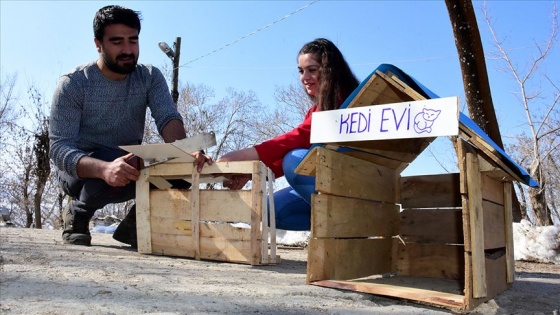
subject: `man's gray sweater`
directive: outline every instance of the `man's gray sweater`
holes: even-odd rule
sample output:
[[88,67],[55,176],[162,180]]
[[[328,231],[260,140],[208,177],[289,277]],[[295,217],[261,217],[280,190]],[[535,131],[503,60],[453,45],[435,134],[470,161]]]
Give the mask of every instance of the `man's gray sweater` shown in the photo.
[[49,134],[50,138],[50,156],[57,168],[64,171],[77,178],[77,164],[80,158],[94,151],[106,149],[117,149],[121,145],[130,145],[141,144],[143,137],[146,113],[148,106],[160,134],[163,127],[172,119],[182,120],[170,95],[166,81],[162,74],[155,66],[138,64],[135,70],[123,81],[113,81],[103,76],[95,62],[77,67],[71,72],[62,76],[54,93],[51,109]]

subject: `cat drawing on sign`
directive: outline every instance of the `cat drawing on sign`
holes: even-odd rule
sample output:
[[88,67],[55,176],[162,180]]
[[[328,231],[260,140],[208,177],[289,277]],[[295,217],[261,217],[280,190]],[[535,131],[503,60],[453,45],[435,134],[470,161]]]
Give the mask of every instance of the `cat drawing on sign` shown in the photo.
[[421,112],[416,115],[414,119],[414,129],[418,134],[426,132],[427,133],[431,133],[432,129],[432,125],[439,115],[442,110],[436,110],[424,108]]

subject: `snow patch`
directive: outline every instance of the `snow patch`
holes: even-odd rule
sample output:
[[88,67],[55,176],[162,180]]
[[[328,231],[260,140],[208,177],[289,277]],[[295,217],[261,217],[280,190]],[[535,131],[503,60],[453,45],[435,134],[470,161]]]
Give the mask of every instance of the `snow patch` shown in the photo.
[[514,249],[514,254],[515,260],[523,260],[544,263],[549,263],[560,264],[560,226],[533,226],[528,220],[523,220],[519,223],[513,223]]

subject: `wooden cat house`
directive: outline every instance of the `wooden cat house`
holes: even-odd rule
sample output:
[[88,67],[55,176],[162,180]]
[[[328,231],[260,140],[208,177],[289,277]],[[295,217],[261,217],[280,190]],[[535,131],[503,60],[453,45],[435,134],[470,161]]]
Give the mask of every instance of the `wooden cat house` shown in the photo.
[[[518,181],[534,187],[538,185],[467,116],[459,114],[458,135],[452,137],[458,160],[458,173],[417,176],[401,176],[402,171],[436,138],[430,137],[406,139],[340,142],[314,145],[295,171],[300,174],[316,176],[316,194],[312,196],[311,237],[308,250],[307,283],[320,286],[395,297],[460,311],[470,310],[509,288],[514,280],[514,260],[512,226],[512,181]],[[354,92],[340,108],[346,108],[433,99],[438,97],[398,68],[384,64],[375,70]]]

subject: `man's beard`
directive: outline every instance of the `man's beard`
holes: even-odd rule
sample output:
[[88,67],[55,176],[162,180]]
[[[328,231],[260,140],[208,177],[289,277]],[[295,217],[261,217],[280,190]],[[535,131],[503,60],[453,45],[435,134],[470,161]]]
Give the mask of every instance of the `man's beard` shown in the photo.
[[[135,70],[137,63],[137,58],[135,55],[131,54],[127,55],[123,54],[117,56],[115,61],[111,60],[107,55],[103,53],[102,56],[103,56],[103,60],[106,66],[112,71],[116,73],[123,74],[129,74]],[[130,57],[132,61],[132,62],[122,65],[118,63],[119,59],[124,58],[126,57]]]

